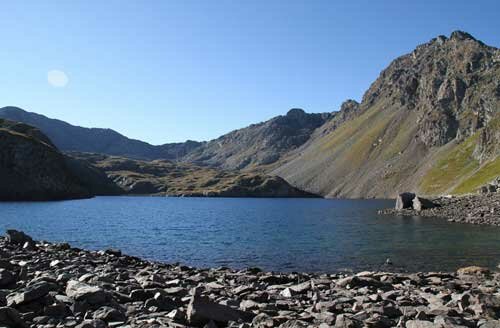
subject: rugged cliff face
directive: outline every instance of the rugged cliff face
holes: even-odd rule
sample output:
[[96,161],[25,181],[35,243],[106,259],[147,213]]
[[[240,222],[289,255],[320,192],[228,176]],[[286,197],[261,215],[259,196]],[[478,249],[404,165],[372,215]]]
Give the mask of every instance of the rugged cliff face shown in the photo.
[[91,197],[91,194],[72,173],[68,167],[65,158],[40,131],[24,124],[12,122],[0,119],[0,181],[0,200],[49,200]]
[[410,190],[427,194],[460,193],[472,191],[480,182],[500,175],[498,156],[498,126],[496,122],[500,109],[500,49],[487,46],[466,33],[457,31],[448,38],[440,36],[392,62],[366,92],[361,103],[347,105],[327,123],[316,131],[308,142],[291,156],[291,160],[274,172],[300,188],[331,197],[392,197],[401,190]]
[[207,143],[190,152],[182,160],[203,165],[215,166],[225,169],[252,169],[277,162],[282,156],[307,142],[314,130],[326,122],[331,114],[309,114],[300,109],[291,109],[286,115],[275,117],[265,122],[252,125],[229,133]]

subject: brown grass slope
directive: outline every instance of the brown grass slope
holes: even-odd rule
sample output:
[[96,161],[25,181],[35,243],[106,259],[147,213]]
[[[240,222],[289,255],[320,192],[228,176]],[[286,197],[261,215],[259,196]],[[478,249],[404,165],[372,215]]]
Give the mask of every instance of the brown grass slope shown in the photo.
[[[354,114],[339,122],[338,115],[317,130],[309,141],[289,156],[289,160],[274,172],[299,188],[330,197],[393,197],[399,192],[407,190],[429,194],[440,194],[448,192],[471,192],[478,182],[500,174],[498,159],[499,128],[494,119],[500,111],[500,50],[486,45],[464,32],[456,31],[448,38],[440,36],[392,62],[366,92]],[[446,167],[454,153],[456,157],[454,168]],[[456,155],[463,149],[469,155],[461,156]]]
[[78,160],[85,161],[103,171],[121,188],[124,193],[140,195],[193,196],[226,197],[310,197],[315,196],[291,186],[280,177],[256,173],[245,173],[234,171],[228,171],[207,167],[203,167],[187,163],[179,163],[166,160],[143,161],[114,156],[85,153],[71,153],[71,156]]

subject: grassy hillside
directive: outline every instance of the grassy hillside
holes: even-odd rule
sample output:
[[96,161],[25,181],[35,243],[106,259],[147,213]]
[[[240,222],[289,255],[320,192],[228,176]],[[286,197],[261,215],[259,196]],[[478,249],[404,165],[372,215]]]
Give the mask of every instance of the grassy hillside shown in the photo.
[[309,197],[313,195],[301,191],[291,186],[285,181],[279,177],[256,173],[243,173],[235,171],[225,171],[207,167],[202,167],[187,163],[178,163],[165,160],[144,161],[106,155],[83,153],[71,153],[73,157],[85,161],[106,172],[109,177],[128,194],[148,194],[172,196],[201,196],[224,197]]
[[495,59],[500,57],[499,49],[487,46],[466,33],[456,31],[448,38],[441,36],[415,49],[412,53],[396,59],[380,75],[365,94],[356,114],[341,124],[328,122],[315,133],[310,141],[289,157],[287,162],[273,171],[300,188],[319,193],[328,197],[381,198],[393,197],[403,191],[412,191],[430,195],[473,192],[476,188],[499,175],[498,165],[500,120],[495,119],[500,112],[500,63]]
[[478,169],[480,165],[478,160],[474,158],[473,153],[476,146],[477,138],[477,134],[456,145],[448,151],[441,155],[439,160],[437,162],[425,175],[420,185],[420,189],[423,193],[433,195],[450,193],[454,190],[457,183],[461,179],[466,176],[469,176]]

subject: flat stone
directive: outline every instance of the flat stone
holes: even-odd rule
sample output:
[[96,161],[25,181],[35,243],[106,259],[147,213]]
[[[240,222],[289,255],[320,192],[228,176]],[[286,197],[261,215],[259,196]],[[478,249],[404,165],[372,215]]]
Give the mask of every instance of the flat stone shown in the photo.
[[84,300],[90,304],[100,305],[106,302],[107,296],[106,292],[101,288],[97,286],[93,286],[80,282],[76,280],[71,280],[67,282],[66,293],[67,296],[76,300]]
[[444,328],[443,325],[434,323],[429,321],[419,320],[409,320],[408,322],[407,320],[405,327],[408,328]]
[[50,283],[44,282],[39,282],[33,285],[28,286],[18,291],[11,294],[7,295],[7,306],[16,306],[31,302],[47,295],[50,291],[54,289]]

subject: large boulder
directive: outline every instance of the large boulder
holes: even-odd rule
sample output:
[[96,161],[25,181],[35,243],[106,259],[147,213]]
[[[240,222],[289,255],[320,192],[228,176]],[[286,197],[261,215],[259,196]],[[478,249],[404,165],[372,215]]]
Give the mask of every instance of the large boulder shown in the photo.
[[107,293],[101,288],[97,286],[92,286],[76,280],[70,280],[67,284],[66,291],[66,295],[71,298],[77,301],[83,300],[92,305],[104,305],[108,297]]
[[248,312],[235,309],[228,306],[216,303],[196,293],[194,293],[188,306],[187,313],[187,317],[189,324],[200,327],[202,327],[211,321],[225,324],[230,321],[238,322],[239,321],[251,322],[255,314]]
[[33,239],[22,231],[19,231],[11,229],[6,231],[6,239],[8,243],[24,245],[26,242],[30,243],[34,243]]
[[413,193],[408,192],[404,192],[404,193],[399,194],[396,200],[395,210],[400,210],[410,208],[414,207],[413,206],[413,199],[417,196]]
[[436,207],[436,203],[435,205],[431,200],[416,196],[415,196],[412,201],[413,207],[414,210],[418,212],[425,209],[428,209]]
[[28,303],[35,300],[39,299],[47,295],[51,291],[57,289],[57,285],[45,281],[41,281],[26,287],[20,290],[6,296],[7,306],[17,306]]

